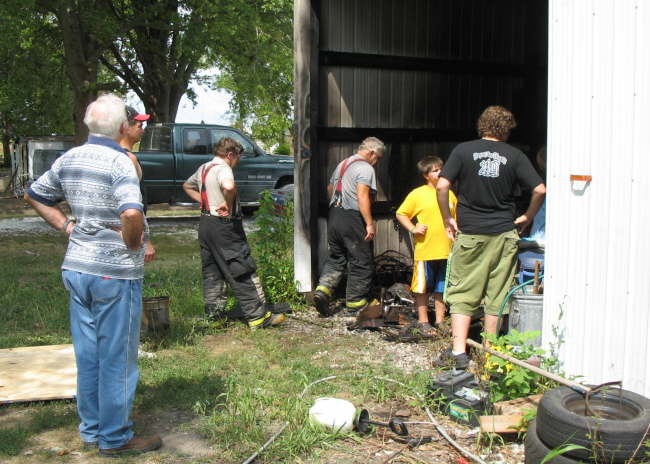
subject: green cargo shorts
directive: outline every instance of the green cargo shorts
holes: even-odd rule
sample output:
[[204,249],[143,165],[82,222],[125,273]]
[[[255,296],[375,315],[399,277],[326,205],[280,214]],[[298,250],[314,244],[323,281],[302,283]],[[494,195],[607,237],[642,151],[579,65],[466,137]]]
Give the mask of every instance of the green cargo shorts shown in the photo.
[[[448,260],[446,286],[443,300],[450,306],[450,313],[473,316],[480,304],[484,304],[485,313],[491,315],[497,315],[500,307],[512,285],[516,269],[519,235],[514,229],[497,235],[475,235],[458,233]],[[509,313],[507,307],[503,314]]]

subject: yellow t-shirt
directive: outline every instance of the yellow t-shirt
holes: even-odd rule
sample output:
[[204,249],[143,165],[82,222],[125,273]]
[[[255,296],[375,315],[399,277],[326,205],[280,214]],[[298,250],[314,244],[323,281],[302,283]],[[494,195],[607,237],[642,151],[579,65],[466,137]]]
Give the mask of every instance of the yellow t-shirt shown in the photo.
[[[397,214],[409,217],[409,219],[417,218],[418,223],[428,225],[425,235],[414,235],[415,241],[414,260],[428,260],[447,259],[451,248],[452,242],[447,236],[437,201],[436,189],[424,184],[410,192],[397,211]],[[452,216],[456,217],[457,198],[450,190],[449,195],[449,206]]]

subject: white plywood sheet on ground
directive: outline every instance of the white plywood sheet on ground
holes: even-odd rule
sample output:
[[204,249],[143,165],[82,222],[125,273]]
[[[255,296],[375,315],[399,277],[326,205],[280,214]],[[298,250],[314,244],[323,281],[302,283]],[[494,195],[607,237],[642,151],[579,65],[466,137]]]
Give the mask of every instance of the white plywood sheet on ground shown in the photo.
[[[638,0],[550,0],[549,19],[549,79],[546,286],[543,333],[546,346],[560,341],[560,356],[567,374],[582,376],[590,384],[622,379],[624,388],[650,397],[650,342],[650,278],[647,271],[650,248],[647,233],[650,223],[650,209],[647,203],[650,196],[650,159],[645,135],[650,125],[650,56],[646,49],[650,39],[650,2]],[[591,182],[571,181],[571,175],[592,176]]]
[[0,350],[0,404],[7,403],[59,399],[73,399],[76,395],[76,385],[77,369],[72,345],[51,345],[49,346],[24,347]]

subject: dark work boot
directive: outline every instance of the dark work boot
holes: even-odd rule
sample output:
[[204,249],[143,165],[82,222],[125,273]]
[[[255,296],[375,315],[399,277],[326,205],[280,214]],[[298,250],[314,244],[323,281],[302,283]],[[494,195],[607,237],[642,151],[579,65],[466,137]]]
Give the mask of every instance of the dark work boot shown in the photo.
[[322,286],[318,286],[312,294],[314,305],[319,314],[324,317],[332,316],[333,312],[330,308],[330,298],[331,292],[327,288]]
[[260,318],[253,320],[248,321],[249,328],[254,329],[273,327],[279,325],[284,322],[285,318],[284,314],[274,314],[268,311],[265,315]]
[[146,437],[141,437],[135,436],[127,443],[117,448],[104,449],[100,448],[99,453],[100,455],[112,457],[121,457],[126,455],[139,454],[159,449],[162,445],[162,439],[157,435]]
[[469,366],[470,361],[469,356],[465,353],[454,355],[451,348],[449,348],[440,353],[438,357],[434,359],[432,363],[434,367],[440,367],[444,368],[453,369],[466,370]]

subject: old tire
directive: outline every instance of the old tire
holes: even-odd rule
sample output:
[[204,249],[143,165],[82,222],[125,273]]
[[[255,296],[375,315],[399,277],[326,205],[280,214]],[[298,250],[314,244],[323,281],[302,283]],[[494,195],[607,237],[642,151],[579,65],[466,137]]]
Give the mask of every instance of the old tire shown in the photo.
[[[551,448],[547,447],[540,439],[537,432],[536,421],[535,419],[529,424],[525,442],[525,464],[540,464],[546,455],[551,452]],[[568,457],[564,454],[562,454],[546,462],[549,464],[575,464],[584,461],[578,461]]]
[[[617,389],[593,395],[590,401],[590,406],[604,418],[586,416],[584,412],[584,396],[566,387],[559,387],[545,393],[539,405],[537,415],[537,430],[539,438],[551,449],[569,443],[584,446],[587,450],[574,450],[567,452],[567,456],[577,459],[589,460],[596,456],[599,462],[620,464],[629,461],[642,441],[650,423],[650,400],[640,395],[622,389],[620,399]],[[648,448],[642,445],[634,458],[640,462],[644,457]]]

